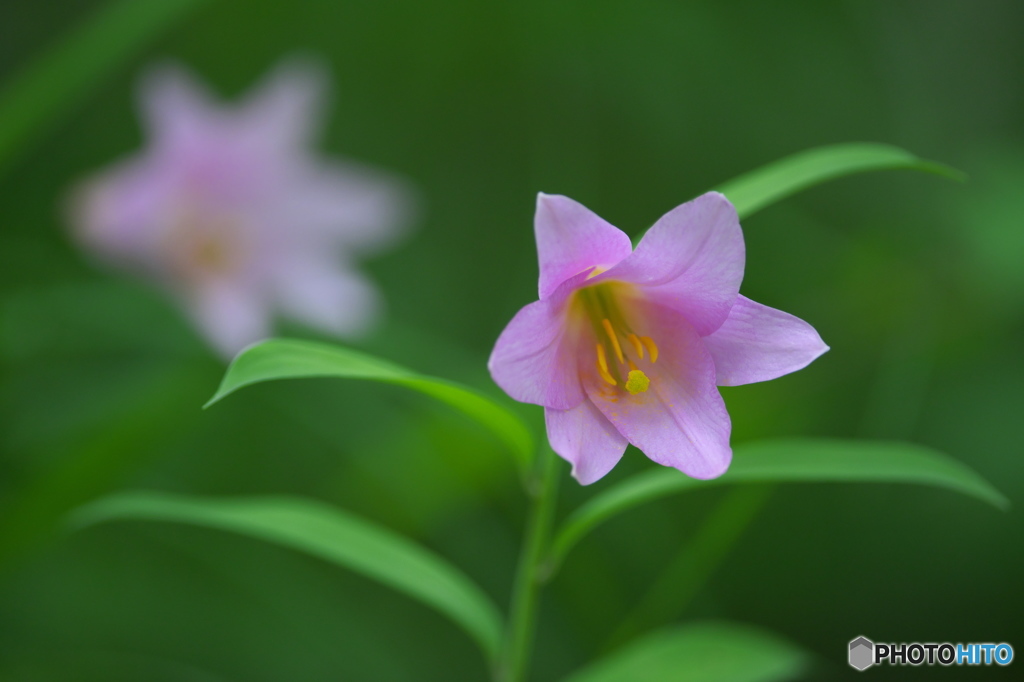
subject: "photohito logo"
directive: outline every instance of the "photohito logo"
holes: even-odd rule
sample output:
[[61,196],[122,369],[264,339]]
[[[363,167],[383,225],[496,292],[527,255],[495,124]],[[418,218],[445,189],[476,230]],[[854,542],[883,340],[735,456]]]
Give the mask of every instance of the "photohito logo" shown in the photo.
[[944,666],[955,665],[996,665],[1005,666],[1012,662],[1014,653],[1012,646],[1006,643],[897,643],[875,643],[862,636],[849,642],[848,662],[850,666],[860,671],[865,670],[873,665],[884,663],[891,665],[930,665],[939,664]]

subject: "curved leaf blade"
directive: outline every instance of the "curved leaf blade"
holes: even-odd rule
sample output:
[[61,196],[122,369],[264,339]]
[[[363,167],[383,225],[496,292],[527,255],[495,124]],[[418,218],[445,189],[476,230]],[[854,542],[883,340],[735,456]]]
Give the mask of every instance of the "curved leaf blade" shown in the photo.
[[741,218],[746,218],[763,208],[800,191],[827,181],[854,174],[872,171],[906,169],[927,172],[958,180],[966,178],[962,173],[942,164],[921,159],[910,153],[894,146],[872,143],[849,143],[814,148],[786,157],[733,179],[716,188],[734,204]]
[[673,469],[661,468],[637,474],[602,492],[577,509],[564,523],[553,544],[552,557],[557,564],[583,536],[606,519],[643,503],[688,490],[734,483],[767,482],[869,482],[910,483],[934,486],[962,493],[1006,510],[1010,504],[1007,498],[973,470],[947,455],[923,446],[909,443],[878,441],[847,441],[828,439],[774,439],[737,446],[730,469],[718,479],[704,480],[692,479]]
[[707,623],[663,630],[642,638],[623,649],[586,667],[569,677],[565,682],[734,682],[779,682],[795,679],[805,671],[808,661],[807,655],[794,645],[777,636],[752,627],[728,623]]
[[407,387],[432,397],[462,412],[488,429],[509,448],[523,466],[528,466],[533,454],[533,439],[530,432],[518,416],[476,391],[450,381],[419,374],[385,360],[347,348],[316,342],[287,339],[269,339],[246,348],[231,363],[216,393],[207,403],[206,408],[244,386],[277,379],[327,377],[377,381]]
[[184,523],[236,533],[300,551],[349,569],[397,590],[436,609],[464,629],[478,644],[490,661],[496,656],[502,629],[500,611],[481,589],[459,570],[440,557],[392,531],[320,502],[298,498],[274,497],[228,499],[198,498],[151,492],[134,492],[106,497],[79,508],[71,515],[72,526],[79,528],[114,520],[142,520]]
[[7,83],[0,94],[0,174],[7,170],[19,152],[23,151],[54,121],[66,110],[68,104],[85,94],[105,76],[127,60],[161,31],[201,4],[205,0],[112,0],[56,45],[38,57]]

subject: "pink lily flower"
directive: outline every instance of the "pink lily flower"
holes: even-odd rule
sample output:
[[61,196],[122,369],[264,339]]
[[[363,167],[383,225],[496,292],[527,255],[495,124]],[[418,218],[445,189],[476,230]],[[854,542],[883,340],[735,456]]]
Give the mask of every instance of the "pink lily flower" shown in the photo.
[[167,67],[150,74],[141,91],[141,109],[148,146],[141,152],[90,179],[76,192],[71,218],[79,241],[104,259],[156,281],[176,297],[204,335],[226,357],[272,332],[272,315],[277,309],[308,325],[343,337],[362,333],[372,322],[381,304],[375,288],[353,265],[354,257],[391,242],[408,218],[409,194],[403,182],[351,163],[323,159],[311,150],[312,137],[318,133],[326,78],[312,66],[291,63],[281,66],[236,106],[219,104],[180,69]]
[[816,331],[803,320],[738,295],[746,258],[743,237],[736,210],[723,195],[711,191],[670,211],[656,222],[634,250],[628,236],[575,201],[562,196],[539,194],[534,225],[540,265],[539,300],[521,309],[498,338],[488,364],[493,379],[512,399],[544,406],[548,438],[554,451],[572,465],[572,475],[584,486],[600,479],[616,465],[630,442],[656,462],[701,479],[719,477],[729,467],[731,422],[718,388],[768,380],[801,369],[828,349]]

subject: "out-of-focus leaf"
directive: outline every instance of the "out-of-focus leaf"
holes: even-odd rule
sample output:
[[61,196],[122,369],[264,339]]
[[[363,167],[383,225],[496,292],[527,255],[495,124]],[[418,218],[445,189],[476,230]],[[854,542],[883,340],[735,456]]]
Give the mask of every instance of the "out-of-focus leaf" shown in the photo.
[[553,545],[552,558],[557,564],[581,538],[598,524],[614,515],[646,502],[687,490],[733,483],[764,482],[865,482],[914,483],[945,488],[971,496],[1005,510],[1009,504],[1008,499],[970,468],[944,454],[917,444],[879,441],[848,441],[828,439],[773,439],[735,447],[733,462],[726,474],[716,479],[696,480],[669,468],[651,470],[635,475],[600,493],[576,510],[564,524]]
[[770,497],[776,486],[769,484],[751,484],[732,488],[701,523],[694,535],[677,549],[675,557],[667,561],[641,598],[635,600],[632,609],[620,619],[605,648],[615,648],[633,639],[636,635],[670,623],[678,617],[722,562]]
[[0,90],[0,175],[9,168],[16,154],[23,151],[66,109],[68,104],[85,93],[111,71],[126,61],[157,34],[205,0],[112,0],[61,41],[29,64]]
[[355,571],[429,605],[452,619],[475,640],[491,661],[498,650],[502,621],[499,610],[481,589],[459,570],[438,556],[394,532],[317,501],[283,497],[231,499],[204,499],[150,492],[137,492],[110,496],[80,507],[71,517],[72,526],[79,527],[115,520],[142,520],[180,522],[237,533],[301,551]]
[[[107,494],[176,439],[188,436],[203,414],[194,407],[205,386],[209,384],[210,373],[206,366],[176,364],[173,369],[161,367],[156,372],[138,372],[149,380],[149,385],[132,386],[123,399],[109,405],[100,404],[100,409],[87,424],[76,425],[72,430],[76,435],[69,440],[56,437],[29,451],[29,455],[37,454],[39,459],[52,458],[52,463],[40,467],[38,474],[3,499],[0,511],[0,565],[19,557],[56,532],[64,516],[72,509],[100,495]],[[55,415],[41,423],[65,427]]]
[[512,452],[524,467],[528,467],[533,451],[532,436],[518,416],[478,392],[450,381],[422,375],[387,361],[350,349],[322,343],[285,339],[271,339],[246,348],[233,360],[217,392],[206,405],[212,404],[238,389],[250,384],[277,379],[312,377],[330,377],[378,381],[407,387],[435,398],[461,411],[494,433]]
[[815,148],[786,157],[733,179],[716,188],[734,204],[741,218],[746,218],[763,208],[804,189],[841,177],[870,171],[904,169],[923,171],[959,180],[965,177],[962,173],[942,164],[921,159],[906,151],[893,146],[873,143],[849,143]]
[[622,650],[592,664],[570,676],[565,682],[780,682],[797,678],[807,667],[807,655],[794,645],[772,634],[748,626],[726,623],[708,623],[663,630],[640,639]]

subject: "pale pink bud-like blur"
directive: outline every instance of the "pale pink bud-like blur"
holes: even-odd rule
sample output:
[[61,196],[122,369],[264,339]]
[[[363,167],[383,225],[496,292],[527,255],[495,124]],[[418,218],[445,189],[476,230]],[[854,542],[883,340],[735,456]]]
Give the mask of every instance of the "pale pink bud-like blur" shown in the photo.
[[380,314],[381,302],[377,289],[354,265],[359,256],[391,244],[409,222],[410,191],[402,180],[345,160],[323,158],[311,149],[320,127],[326,75],[309,63],[289,62],[278,67],[236,105],[221,104],[180,68],[167,66],[151,72],[141,85],[140,104],[147,144],[143,150],[86,180],[73,195],[71,222],[79,243],[103,260],[158,283],[179,301],[200,331],[221,354],[229,357],[250,343],[270,335],[275,312],[345,338],[365,332]]

